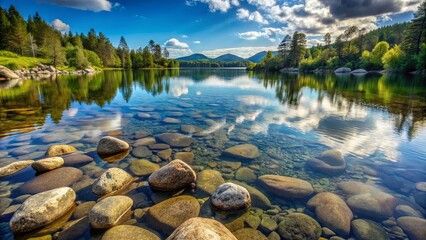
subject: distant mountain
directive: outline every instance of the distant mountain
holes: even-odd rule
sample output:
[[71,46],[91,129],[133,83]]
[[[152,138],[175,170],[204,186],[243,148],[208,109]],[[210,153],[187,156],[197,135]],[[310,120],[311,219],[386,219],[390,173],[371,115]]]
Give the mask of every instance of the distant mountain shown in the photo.
[[218,57],[214,59],[218,61],[229,62],[233,62],[245,60],[245,59],[242,58],[233,54],[225,54]]
[[196,53],[198,54],[193,54],[189,56],[178,58],[176,60],[180,61],[184,61],[201,60],[210,60],[210,58],[202,54]]
[[[263,51],[261,52],[260,52],[246,59],[246,60],[256,63],[258,63],[266,56],[267,52],[268,51]],[[274,56],[279,52],[276,51],[274,51],[272,52]]]

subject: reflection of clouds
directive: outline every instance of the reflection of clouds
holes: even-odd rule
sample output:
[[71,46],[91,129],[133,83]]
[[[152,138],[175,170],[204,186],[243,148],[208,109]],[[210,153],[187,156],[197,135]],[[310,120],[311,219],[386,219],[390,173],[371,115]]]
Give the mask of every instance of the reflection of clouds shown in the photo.
[[256,120],[259,115],[264,111],[260,109],[253,112],[246,113],[242,115],[237,117],[236,119],[236,123],[240,124],[244,122],[245,120],[250,121],[252,122]]
[[64,115],[69,116],[67,117],[72,117],[76,116],[78,112],[78,108],[72,108],[70,109],[66,111],[65,111]]
[[183,95],[187,95],[189,92],[189,88],[187,88],[195,83],[191,80],[186,78],[180,78],[180,79],[173,81],[171,81],[171,92],[174,97],[179,97]]
[[244,103],[245,105],[252,106],[267,106],[272,105],[273,101],[269,99],[260,96],[250,95],[244,95],[246,96],[241,96],[237,97],[237,101]]
[[198,84],[198,85],[203,86],[213,87],[228,88],[234,88],[241,89],[245,90],[254,89],[258,91],[267,91],[263,85],[259,83],[254,81],[246,76],[241,76],[235,77],[229,80],[224,80],[223,78],[213,75],[211,76],[210,76],[205,80],[199,83]]
[[80,137],[80,138],[85,137],[91,138],[95,138],[99,137],[103,133],[109,131],[121,129],[122,123],[122,114],[120,113],[115,113],[114,117],[110,118],[107,116],[97,116],[95,121],[85,121],[80,123],[79,125],[81,126],[81,130],[77,132],[72,133]]

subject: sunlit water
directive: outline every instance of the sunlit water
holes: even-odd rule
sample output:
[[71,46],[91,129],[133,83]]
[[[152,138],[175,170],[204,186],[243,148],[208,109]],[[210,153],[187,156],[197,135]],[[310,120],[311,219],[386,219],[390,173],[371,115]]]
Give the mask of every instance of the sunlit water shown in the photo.
[[[251,143],[259,148],[261,155],[257,160],[241,164],[255,168],[256,175],[275,174],[296,177],[309,181],[316,191],[336,191],[336,184],[344,180],[356,180],[384,188],[390,193],[410,199],[418,192],[414,186],[417,180],[426,181],[426,82],[420,78],[405,76],[390,76],[374,75],[362,76],[257,74],[249,73],[242,69],[222,70],[190,70],[119,72],[108,71],[91,76],[66,76],[56,79],[30,80],[0,83],[0,151],[1,165],[18,160],[44,158],[48,147],[55,144],[70,144],[95,159],[87,166],[72,166],[82,169],[87,178],[95,178],[100,175],[89,170],[88,166],[105,168],[118,167],[128,170],[128,163],[136,158],[130,154],[121,161],[110,163],[103,161],[96,153],[97,142],[103,136],[111,134],[132,144],[136,141],[134,131],[147,131],[153,135],[166,132],[180,132],[181,125],[190,124],[200,127],[208,133],[207,137],[197,138],[190,150],[195,154],[195,160],[190,164],[197,170],[213,168],[211,162],[221,162],[221,152],[228,147],[244,143]],[[347,165],[346,173],[337,177],[329,177],[305,168],[305,161],[327,149],[338,149],[344,154]],[[13,199],[20,196],[14,191],[24,182],[34,178],[34,170],[28,169],[18,175],[0,179],[1,197]],[[268,195],[273,203],[284,209],[294,209],[304,207],[304,202],[286,202]],[[365,174],[365,168],[378,170],[383,167],[390,168],[391,180]],[[396,174],[399,170],[416,169],[416,180]],[[168,116],[179,119],[180,124],[164,124],[161,120]],[[86,230],[81,237],[98,238],[102,233]],[[96,196],[78,194],[78,201],[96,200]],[[142,112],[151,114],[154,119],[142,120],[136,116]],[[224,179],[234,179],[234,172],[223,172]],[[7,226],[3,225],[2,232],[9,233]],[[404,187],[393,183],[399,179]],[[155,153],[146,159],[153,160]],[[385,229],[396,239],[391,230]],[[0,221],[7,222],[7,217]]]

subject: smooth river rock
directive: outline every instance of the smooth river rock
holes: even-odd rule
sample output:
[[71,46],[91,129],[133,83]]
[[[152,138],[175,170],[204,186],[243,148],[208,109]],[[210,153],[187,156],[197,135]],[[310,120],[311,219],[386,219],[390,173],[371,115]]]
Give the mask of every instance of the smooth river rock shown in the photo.
[[138,158],[144,158],[152,155],[152,151],[151,150],[150,151],[148,147],[144,146],[138,146],[133,149],[131,153],[132,153],[132,155]]
[[148,223],[152,227],[167,234],[171,233],[183,223],[187,220],[191,218],[197,217],[200,211],[200,205],[197,200],[193,197],[184,195],[168,199],[157,204],[151,207],[146,214],[146,218]]
[[72,153],[77,151],[78,150],[74,147],[69,145],[54,145],[50,147],[49,148],[46,153],[47,156],[52,157],[61,156],[63,155]]
[[168,164],[164,166],[150,175],[148,179],[149,185],[154,189],[161,191],[170,191],[179,190],[184,188],[190,185],[196,181],[196,174],[190,166],[184,162],[180,160],[173,160]]
[[63,164],[64,166],[64,159],[60,157],[50,157],[52,158],[47,158],[35,161],[32,165],[31,165],[34,170],[38,172],[45,172],[61,167]]
[[155,135],[156,140],[160,142],[165,143],[171,146],[172,147],[180,148],[184,148],[189,146],[193,143],[193,139],[192,138],[182,134],[176,133],[165,133],[161,134]]
[[114,155],[127,151],[130,147],[128,143],[115,137],[107,136],[101,139],[98,144],[97,148],[97,152],[100,156],[105,157],[113,156]]
[[64,166],[71,166],[81,164],[87,164],[93,161],[94,160],[92,157],[82,154],[72,154],[61,157],[64,159]]
[[393,211],[395,207],[397,202],[396,198],[389,194],[381,192],[375,193],[368,193],[351,196],[351,197],[347,199],[347,203],[354,213],[359,216],[379,221],[387,219],[393,215]]
[[263,209],[270,209],[272,204],[271,203],[267,196],[257,189],[256,188],[241,182],[235,181],[229,181],[231,182],[241,186],[248,190],[248,193],[249,191],[252,202],[252,206],[255,207]]
[[127,225],[121,225],[113,227],[112,228],[105,232],[106,233],[102,236],[102,240],[116,240],[120,239],[127,240],[160,240],[160,238],[156,235],[148,230],[137,226]]
[[20,77],[14,72],[8,68],[4,66],[0,65],[0,78],[5,78],[6,80],[15,79],[19,79]]
[[309,167],[324,174],[332,176],[339,175],[345,172],[346,166],[346,164],[343,155],[340,151],[334,150],[327,150],[320,154],[319,156],[309,159],[306,163]]
[[109,228],[119,224],[127,218],[126,213],[130,213],[129,212],[133,204],[133,200],[126,196],[112,196],[104,199],[97,203],[89,212],[88,216],[90,225],[94,228],[100,229],[105,228]]
[[352,221],[352,228],[354,235],[355,235],[357,240],[372,240],[370,239],[379,240],[389,240],[389,237],[385,230],[377,223],[373,221],[364,219],[357,219]]
[[130,167],[129,167],[132,173],[138,176],[147,176],[160,169],[160,166],[147,160],[143,159],[144,160],[134,160],[130,163]]
[[238,230],[233,233],[235,237],[239,240],[268,240],[268,238],[261,232],[255,229],[251,228],[244,228]]
[[352,212],[343,199],[335,194],[327,192],[323,192],[316,195],[307,202],[307,207],[315,212],[316,217],[321,224],[329,228],[335,232],[340,236],[348,236],[350,232],[350,228],[353,217]]
[[397,219],[397,224],[403,229],[405,233],[409,236],[410,240],[424,240],[426,235],[426,220],[421,218],[413,217],[401,217]]
[[67,187],[72,185],[76,182],[82,177],[83,173],[82,171],[76,168],[68,167],[62,167],[42,174],[31,180],[27,182],[18,188],[18,191],[22,194],[34,194],[62,187]]
[[166,240],[198,240],[202,239],[225,240],[238,240],[224,225],[217,221],[212,219],[195,217],[186,221],[177,228]]
[[290,199],[304,198],[310,195],[314,192],[312,185],[308,182],[297,178],[288,177],[276,175],[263,175],[258,178],[258,180],[263,187],[269,192],[283,198]]
[[119,168],[110,168],[105,172],[93,183],[92,187],[92,191],[94,194],[102,196],[108,194],[112,194],[122,189],[132,182],[133,181],[133,177],[129,174],[123,170]]
[[54,189],[37,194],[30,197],[18,208],[11,219],[9,224],[13,232],[18,233],[27,232],[49,224],[58,219],[75,206],[76,193],[70,187],[63,187],[61,188]]
[[225,182],[220,172],[215,170],[204,170],[200,172],[199,172],[197,177],[197,181],[196,183],[197,189],[199,189],[203,192],[209,195],[213,194],[213,193],[217,188],[219,186]]
[[257,147],[251,144],[241,144],[243,145],[238,145],[224,150],[223,155],[226,156],[238,159],[245,160],[252,160],[256,158],[260,155]]
[[23,161],[18,161],[14,162],[2,167],[0,167],[0,178],[3,177],[5,177],[16,173],[26,168],[31,165],[34,161],[32,160],[25,160]]
[[217,188],[211,197],[211,204],[213,208],[217,210],[226,212],[228,213],[237,212],[251,207],[251,200],[249,192],[243,187],[233,183],[224,183]]
[[279,223],[278,228],[279,233],[281,237],[287,240],[318,240],[321,235],[322,231],[321,227],[317,221],[305,214],[299,213],[293,213],[283,218],[283,220]]

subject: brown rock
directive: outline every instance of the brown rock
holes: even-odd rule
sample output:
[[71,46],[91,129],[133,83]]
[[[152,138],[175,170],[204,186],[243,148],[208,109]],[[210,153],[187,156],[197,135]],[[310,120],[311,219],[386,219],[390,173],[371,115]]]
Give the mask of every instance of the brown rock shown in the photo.
[[0,168],[0,178],[8,176],[18,172],[24,169],[30,165],[35,161],[31,160],[25,160],[23,161],[17,161],[9,164]]
[[236,146],[226,149],[223,153],[223,155],[239,159],[246,160],[252,160],[258,157],[259,157],[259,152],[257,147],[251,144],[243,144],[241,145]]
[[50,157],[54,157],[63,155],[72,153],[78,150],[74,147],[69,145],[53,145],[47,150],[46,155]]
[[34,170],[38,172],[46,172],[60,167],[65,164],[63,158],[59,157],[50,157],[52,158],[47,158],[36,161],[31,165]]
[[314,190],[313,191],[312,185],[308,182],[300,179],[282,176],[274,175],[264,175],[258,178],[258,179],[261,184],[265,189],[271,193],[284,198],[291,199],[303,198],[308,196],[312,194]]
[[157,190],[164,191],[170,191],[179,190],[184,188],[190,185],[196,181],[196,175],[192,168],[184,162],[180,160],[173,160],[168,164],[164,166],[150,175],[148,181],[151,187]]
[[186,221],[169,236],[166,240],[192,240],[207,239],[234,240],[238,240],[226,227],[216,220],[196,217],[197,218],[192,218]]

